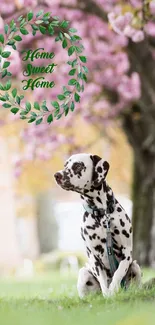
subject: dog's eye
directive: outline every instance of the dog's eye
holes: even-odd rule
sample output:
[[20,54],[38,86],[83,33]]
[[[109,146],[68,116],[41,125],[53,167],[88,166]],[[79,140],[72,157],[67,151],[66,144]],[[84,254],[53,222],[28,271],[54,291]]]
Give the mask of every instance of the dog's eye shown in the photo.
[[88,280],[86,283],[87,286],[92,286],[94,284],[92,282]]

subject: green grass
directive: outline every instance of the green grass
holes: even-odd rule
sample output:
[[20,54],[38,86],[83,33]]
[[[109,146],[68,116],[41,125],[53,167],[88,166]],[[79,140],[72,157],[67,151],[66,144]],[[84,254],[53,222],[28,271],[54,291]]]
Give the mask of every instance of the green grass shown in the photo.
[[[92,325],[96,324],[113,325],[155,325],[155,309],[154,305],[155,301],[155,288],[148,290],[139,290],[132,288],[125,292],[121,291],[114,297],[107,299],[104,298],[100,295],[94,295],[82,300],[78,298],[76,290],[76,275],[68,274],[51,273],[51,274],[37,276],[32,279],[26,280],[8,278],[8,279],[0,279],[0,325],[57,325],[61,324],[66,325]],[[155,271],[145,271],[145,280],[155,275]]]

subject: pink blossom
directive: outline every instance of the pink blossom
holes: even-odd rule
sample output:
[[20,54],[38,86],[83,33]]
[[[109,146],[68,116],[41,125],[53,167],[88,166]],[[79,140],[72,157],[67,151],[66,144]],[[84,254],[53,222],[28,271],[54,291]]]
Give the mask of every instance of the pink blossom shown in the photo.
[[144,32],[139,30],[140,31],[138,31],[132,36],[132,40],[137,43],[138,42],[140,42],[144,40]]
[[37,5],[38,1],[39,0],[18,0],[18,2],[17,2],[19,6],[24,7],[35,7]]
[[147,34],[153,37],[155,37],[155,23],[151,22],[148,22],[145,26],[145,30]]
[[0,3],[0,10],[2,15],[5,14],[9,14],[13,13],[15,9],[15,5],[14,1],[9,0],[6,2],[7,1],[2,1],[2,3]]
[[131,38],[133,37],[135,33],[135,29],[129,25],[125,27],[124,31],[124,35]]
[[21,176],[22,172],[22,167],[15,167],[14,170],[14,176],[15,178],[19,178]]
[[[130,12],[122,13],[122,8],[120,4],[117,0],[94,0],[105,13],[108,13],[109,21],[113,29],[110,29],[107,23],[93,13],[87,15],[80,9],[71,10],[67,8],[63,8],[63,5],[69,5],[78,7],[79,0],[45,0],[47,7],[47,11],[51,11],[53,15],[58,15],[62,19],[67,19],[71,22],[70,27],[74,27],[78,29],[78,33],[82,38],[82,42],[85,47],[83,54],[87,56],[87,67],[89,68],[88,83],[86,84],[84,93],[80,93],[81,99],[74,112],[69,112],[68,116],[55,121],[50,125],[47,124],[47,117],[51,112],[44,116],[42,125],[37,126],[34,124],[27,124],[27,121],[23,122],[23,129],[19,136],[23,143],[22,156],[14,163],[17,177],[22,171],[23,162],[38,159],[46,160],[51,158],[54,152],[64,146],[66,151],[66,144],[73,146],[76,142],[75,137],[64,135],[64,129],[68,129],[70,135],[74,126],[79,115],[88,122],[101,128],[107,127],[112,119],[117,118],[122,110],[123,110],[141,97],[141,88],[139,75],[133,71],[129,77],[130,64],[126,49],[129,38],[136,42],[141,41],[144,35],[141,34],[141,30],[134,28],[133,20],[133,16]],[[54,81],[56,85],[52,90],[40,88],[30,91],[24,93],[26,101],[27,93],[32,102],[37,101],[41,104],[42,100],[46,99],[48,107],[53,112],[53,107],[50,102],[57,99],[57,94],[62,92],[62,86],[68,84],[69,77],[68,74],[70,68],[66,63],[68,57],[66,49],[62,49],[62,46],[60,42],[55,43],[53,36],[40,35],[38,41],[38,36],[34,37],[30,34],[22,37],[23,41],[18,43],[19,52],[15,50],[17,57],[13,52],[11,46],[7,48],[12,52],[11,57],[11,66],[13,70],[13,76],[18,78],[19,89],[23,78],[23,64],[21,52],[23,48],[43,47],[47,51],[54,51],[56,56],[54,60],[58,65],[55,71],[52,75],[44,76]],[[8,5],[8,11],[6,4],[11,4],[14,12],[20,8],[31,7],[35,15],[39,10],[41,6],[36,5],[37,0],[20,0],[12,1],[1,0],[2,8],[6,7],[5,14],[10,15],[10,10]],[[154,35],[154,23],[149,22],[145,27],[145,32],[149,35]],[[141,0],[131,0],[130,3],[134,8],[141,8]],[[117,103],[111,103],[111,91],[117,94]],[[35,60],[34,65],[45,65],[45,60]],[[19,118],[19,114],[15,115],[11,115],[14,120]],[[80,1],[80,5],[85,7],[85,2]],[[3,27],[3,21],[0,21],[0,28]],[[74,53],[71,57],[71,60],[75,57]],[[78,145],[76,150],[79,150]]]
[[12,157],[12,163],[17,166],[19,167],[21,165],[22,161],[21,155],[19,154],[14,154]]
[[122,97],[123,98],[128,101],[131,101],[131,99],[136,99],[140,98],[141,93],[140,80],[139,75],[135,72],[136,73],[131,73],[133,74],[129,77],[127,76],[123,76],[121,81],[118,87],[118,91],[119,93]]
[[127,25],[131,23],[133,17],[132,13],[128,12],[123,15],[116,16],[113,12],[109,14],[108,13],[108,18],[111,25],[114,31],[116,31],[119,35],[123,34],[124,30],[125,29]]

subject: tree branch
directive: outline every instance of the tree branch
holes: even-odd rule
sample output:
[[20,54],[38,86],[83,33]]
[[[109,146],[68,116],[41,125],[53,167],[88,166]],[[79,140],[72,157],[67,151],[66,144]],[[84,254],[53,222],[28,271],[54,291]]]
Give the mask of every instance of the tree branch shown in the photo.
[[82,11],[82,12],[95,15],[100,18],[104,21],[107,21],[107,16],[105,12],[103,11],[102,7],[101,7],[93,0],[78,0],[78,4],[76,6],[60,4],[60,8],[66,8],[71,10],[75,10],[77,9]]
[[152,57],[149,44],[147,37],[143,42],[137,43],[131,42],[130,40],[127,48],[127,52],[129,57],[131,69],[131,71],[136,71],[140,75],[141,83],[142,94],[139,103],[143,113],[149,114],[149,113],[153,115],[154,119],[155,117],[155,93],[154,89],[155,81],[155,63],[153,58]]

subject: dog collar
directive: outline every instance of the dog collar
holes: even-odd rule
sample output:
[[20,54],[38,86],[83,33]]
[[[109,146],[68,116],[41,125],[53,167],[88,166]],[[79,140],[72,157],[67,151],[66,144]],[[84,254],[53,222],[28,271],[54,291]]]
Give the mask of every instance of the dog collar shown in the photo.
[[87,213],[97,216],[95,217],[104,216],[106,211],[106,210],[101,208],[101,209],[96,208],[95,206],[93,207],[88,206],[87,204],[83,204],[83,206],[86,212],[89,212]]
[[92,214],[98,217],[101,216],[101,217],[105,215],[110,214],[114,212],[115,204],[115,202],[114,197],[113,199],[108,201],[107,204],[107,209],[98,208],[95,206],[91,207],[87,204],[83,204],[84,209],[90,214]]

